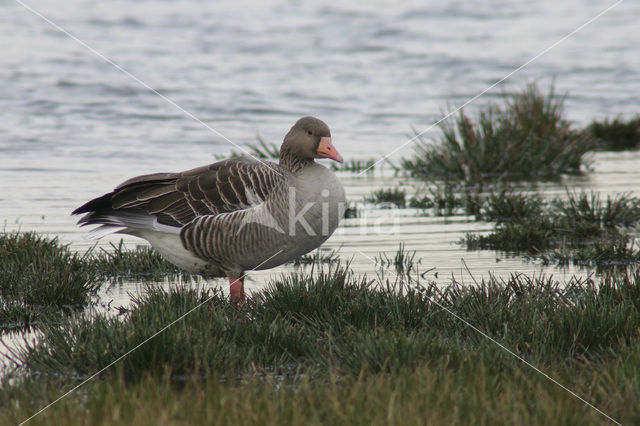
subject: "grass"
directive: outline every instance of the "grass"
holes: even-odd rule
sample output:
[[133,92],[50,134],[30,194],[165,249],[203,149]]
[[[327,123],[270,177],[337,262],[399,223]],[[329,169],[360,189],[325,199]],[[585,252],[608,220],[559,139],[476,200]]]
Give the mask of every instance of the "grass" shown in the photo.
[[331,169],[335,171],[345,171],[353,173],[358,173],[363,172],[367,174],[371,174],[375,171],[376,167],[376,159],[371,158],[366,160],[358,159],[350,159],[339,165],[334,162],[330,163]]
[[91,272],[85,267],[85,258],[71,253],[66,245],[60,244],[57,238],[50,238],[30,233],[0,233],[0,318],[0,330],[4,331],[20,327],[29,327],[46,318],[57,319],[61,311],[77,310],[85,307],[98,286],[93,280]]
[[525,193],[517,192],[508,187],[504,187],[498,190],[491,191],[479,208],[474,211],[477,220],[493,221],[498,223],[515,222],[523,223],[529,220],[534,220],[542,214],[543,209],[545,202],[538,193]]
[[[394,278],[405,279],[407,283],[415,282],[419,281],[419,273],[417,269],[422,260],[416,258],[416,252],[407,251],[403,243],[400,243],[394,257],[390,258],[385,252],[381,253],[374,258],[377,269],[378,278],[382,283],[389,279],[389,271],[391,271],[391,277]],[[395,283],[398,280],[394,279]],[[392,265],[393,269],[391,270]]]
[[116,245],[110,242],[111,250],[101,248],[96,253],[93,248],[88,254],[85,265],[89,270],[93,270],[96,275],[105,278],[115,278],[123,276],[133,278],[148,277],[155,278],[161,276],[183,274],[182,270],[164,259],[159,253],[149,246],[139,246],[133,250],[129,250],[125,248],[123,239]]
[[376,190],[372,193],[370,197],[366,197],[365,201],[378,204],[385,204],[394,206],[400,208],[404,208],[406,205],[406,193],[403,189],[396,187],[390,188]]
[[101,249],[97,252],[91,250],[82,255],[71,253],[67,245],[61,244],[57,238],[51,238],[31,232],[23,233],[0,233],[0,317],[0,332],[40,325],[44,322],[57,323],[63,314],[84,309],[104,280],[120,277],[155,278],[162,276],[180,274],[180,270],[165,260],[156,252],[148,247],[141,247],[134,250],[125,250],[123,242],[118,245],[112,245],[113,251]]
[[477,188],[470,187],[459,182],[445,181],[442,183],[436,183],[425,188],[427,193],[421,192],[417,192],[409,201],[409,207],[421,209],[426,213],[435,216],[451,216],[457,214],[477,214],[479,208],[480,202]]
[[630,264],[640,262],[640,252],[627,233],[627,229],[640,223],[640,199],[624,194],[609,196],[604,200],[596,192],[586,193],[567,192],[566,199],[557,199],[550,202],[542,200],[539,195],[534,194],[529,196],[508,191],[503,191],[488,197],[480,212],[480,218],[497,222],[494,231],[486,235],[476,234],[467,234],[465,241],[468,249],[491,249],[509,252],[522,253],[541,258],[544,263],[556,263],[563,265],[570,263],[587,266],[614,264]]
[[357,203],[353,203],[349,201],[348,200],[345,206],[344,215],[344,219],[356,218],[360,217],[361,212],[360,211],[359,206]]
[[215,157],[218,160],[222,160],[228,158],[244,156],[249,155],[258,159],[278,159],[280,150],[279,146],[274,143],[267,142],[258,136],[257,143],[245,144],[245,150],[236,151],[232,150],[230,154],[226,155],[220,154],[216,154]]
[[601,121],[594,120],[586,129],[586,133],[596,141],[596,148],[603,150],[614,150],[616,151],[634,149],[640,146],[640,115],[626,120],[622,117],[617,117],[612,119],[607,118]]
[[468,115],[462,110],[454,120],[444,120],[441,125],[442,136],[434,143],[421,137],[417,138],[414,157],[402,159],[401,168],[411,176],[432,180],[437,179],[450,179],[476,182],[483,179],[501,177],[514,177],[518,178],[531,176],[548,177],[566,173],[575,174],[585,165],[585,155],[591,150],[593,143],[588,134],[573,129],[563,115],[563,98],[556,95],[552,86],[545,95],[533,83],[521,92],[504,96],[504,105],[491,104],[479,112],[475,118]]
[[441,308],[448,309],[538,367],[622,423],[632,424],[640,420],[640,368],[640,274],[609,276],[600,281],[573,279],[565,283],[546,276],[514,275],[505,282],[491,277],[472,289],[453,282],[447,288],[405,285],[403,280],[382,282],[358,276],[339,266],[326,269],[319,275],[297,274],[275,280],[265,289],[255,294],[239,309],[219,293],[197,288],[175,288],[167,291],[151,287],[134,302],[131,312],[119,318],[73,316],[60,326],[44,328],[42,339],[12,353],[22,375],[4,379],[0,392],[0,423],[22,421],[92,372],[97,371],[193,308],[189,315],[134,351],[96,379],[47,410],[35,423],[102,424],[144,422],[246,424],[284,423],[339,424],[414,424],[426,421],[456,423],[597,423],[606,419]]
[[290,262],[295,266],[312,265],[320,265],[325,264],[340,263],[339,250],[328,249],[324,249],[318,248],[314,252],[306,254],[297,258]]

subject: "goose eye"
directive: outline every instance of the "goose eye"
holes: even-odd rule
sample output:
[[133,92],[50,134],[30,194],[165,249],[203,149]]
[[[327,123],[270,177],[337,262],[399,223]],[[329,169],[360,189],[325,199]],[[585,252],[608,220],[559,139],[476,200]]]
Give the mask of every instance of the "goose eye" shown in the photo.
[[313,133],[313,132],[309,130],[307,133],[309,134],[307,135],[312,135]]

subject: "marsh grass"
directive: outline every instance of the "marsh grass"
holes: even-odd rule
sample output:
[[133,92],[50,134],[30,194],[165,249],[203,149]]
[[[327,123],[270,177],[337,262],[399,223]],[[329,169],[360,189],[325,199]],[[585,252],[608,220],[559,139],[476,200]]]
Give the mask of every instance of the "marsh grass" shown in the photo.
[[404,208],[406,205],[406,190],[396,187],[392,188],[387,188],[376,190],[368,197],[366,197],[364,201],[379,204],[389,204],[399,208]]
[[331,162],[330,165],[331,169],[335,171],[345,171],[353,173],[359,173],[363,172],[367,174],[371,174],[375,172],[376,168],[376,159],[368,159],[364,160],[360,159],[349,159],[342,164],[336,164],[335,162]]
[[640,253],[632,238],[627,235],[627,229],[640,223],[640,199],[624,194],[608,196],[604,201],[597,192],[583,192],[579,193],[568,191],[566,198],[545,201],[535,194],[529,196],[508,191],[502,191],[494,195],[487,197],[481,211],[479,218],[497,222],[494,231],[486,235],[476,234],[466,234],[464,241],[468,249],[491,249],[525,254],[542,259],[544,263],[570,264],[588,266],[639,263]]
[[434,143],[419,136],[416,142],[414,157],[402,159],[401,167],[411,176],[432,180],[439,179],[449,179],[473,182],[488,178],[507,177],[521,178],[530,176],[547,177],[565,173],[577,174],[585,163],[585,156],[592,147],[593,141],[586,133],[573,130],[563,115],[563,97],[557,96],[552,86],[544,95],[534,83],[521,92],[504,96],[503,105],[490,104],[473,118],[461,110],[456,119],[443,121],[441,125],[442,137]]
[[57,318],[60,312],[81,309],[88,303],[92,294],[97,290],[98,286],[92,279],[92,275],[85,267],[86,257],[70,253],[68,246],[60,244],[57,238],[51,238],[29,232],[25,233],[0,233],[0,325],[1,330],[14,328],[20,325],[27,327],[44,318]]
[[347,219],[356,218],[360,217],[361,212],[360,211],[358,204],[347,201],[344,212],[344,218]]
[[511,222],[523,222],[534,219],[541,216],[546,203],[538,193],[524,193],[516,191],[509,187],[504,187],[498,190],[490,191],[487,197],[481,202],[476,203],[482,206],[474,211],[477,220],[493,221],[498,223]]
[[122,239],[118,245],[112,244],[112,250],[101,249],[97,251],[93,248],[83,254],[71,253],[68,246],[60,243],[57,238],[52,238],[31,232],[0,234],[0,332],[22,328],[27,328],[48,322],[57,323],[64,314],[83,310],[90,302],[103,281],[122,277],[143,278],[157,278],[161,276],[184,274],[149,247],[140,247],[134,250],[126,250]]
[[[387,282],[390,276],[392,282],[396,285],[400,282],[405,282],[409,284],[413,281],[419,283],[419,273],[418,268],[422,259],[416,259],[416,252],[406,250],[405,245],[401,242],[393,258],[389,257],[387,253],[383,252],[373,258],[377,268],[377,274],[379,282]],[[391,269],[391,274],[388,273]]]
[[283,422],[404,424],[419,423],[421,419],[475,421],[479,418],[505,423],[511,421],[603,421],[599,415],[442,309],[447,308],[543,370],[624,424],[640,417],[637,404],[640,354],[640,274],[608,276],[601,281],[575,278],[564,284],[548,276],[513,275],[506,282],[492,277],[471,288],[454,282],[446,288],[383,283],[354,275],[343,267],[330,267],[317,276],[294,274],[273,281],[265,290],[253,294],[246,305],[238,309],[219,293],[195,288],[153,289],[136,299],[132,311],[122,318],[73,317],[61,326],[44,328],[42,340],[12,354],[24,375],[0,388],[0,419],[22,420],[91,373],[97,371],[184,313],[193,312],[138,349],[85,388],[52,407],[41,421],[68,419],[74,424],[130,422],[143,416],[146,422],[162,418],[230,423],[245,419],[252,425],[268,420]]
[[586,133],[594,139],[596,147],[601,150],[617,150],[615,151],[634,149],[640,146],[640,115],[626,120],[622,117],[617,117],[613,119],[607,118],[601,121],[594,120],[586,129]]
[[299,257],[290,262],[292,264],[295,266],[310,265],[316,265],[338,263],[340,263],[339,250],[332,250],[334,249],[324,250],[319,248],[311,253],[306,254]]
[[[611,277],[599,284],[590,279],[573,279],[567,283],[560,283],[551,277],[514,275],[507,282],[493,277],[474,287],[465,287],[455,282],[443,289],[433,286],[411,286],[401,281],[390,283],[355,276],[347,269],[340,266],[323,270],[319,275],[299,274],[284,276],[252,296],[245,306],[239,309],[218,292],[200,288],[175,288],[165,290],[152,287],[133,301],[133,307],[124,319],[100,315],[71,317],[65,325],[44,327],[42,340],[13,353],[15,363],[30,372],[54,376],[82,377],[108,363],[187,312],[192,313],[122,361],[122,370],[130,381],[137,381],[145,374],[161,376],[169,367],[175,375],[185,376],[215,372],[224,375],[245,373],[254,369],[271,369],[276,365],[321,371],[329,366],[356,376],[364,367],[373,371],[395,371],[427,362],[448,342],[450,354],[486,343],[484,337],[453,319],[441,306],[446,307],[522,354],[537,360],[605,356],[609,350],[634,339],[640,326],[640,289],[638,275]],[[182,348],[177,352],[166,348]]]
[[161,276],[184,274],[180,269],[163,258],[159,253],[149,246],[137,246],[133,251],[126,248],[122,239],[117,245],[110,242],[110,249],[101,248],[96,251],[95,246],[89,251],[85,257],[85,267],[92,271],[97,275],[106,278],[116,278],[124,276],[133,278],[146,276],[153,278]]
[[218,160],[222,160],[228,158],[250,155],[255,158],[259,159],[272,160],[279,158],[279,146],[274,143],[267,142],[259,136],[257,138],[257,142],[253,143],[249,143],[245,145],[245,150],[236,151],[232,150],[230,154],[218,154],[213,156]]
[[446,181],[439,183],[435,183],[427,186],[422,190],[417,192],[410,198],[408,203],[409,207],[414,208],[421,209],[425,215],[440,216],[451,216],[459,214],[464,214],[477,215],[481,204],[480,190],[478,187],[465,185],[463,183],[450,181]]

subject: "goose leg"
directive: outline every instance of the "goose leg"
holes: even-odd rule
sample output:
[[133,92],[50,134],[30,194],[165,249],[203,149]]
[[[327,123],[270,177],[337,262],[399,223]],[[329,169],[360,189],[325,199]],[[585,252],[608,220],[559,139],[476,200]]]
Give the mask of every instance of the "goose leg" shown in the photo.
[[230,278],[230,295],[231,301],[236,303],[238,306],[242,306],[246,300],[246,297],[244,291],[244,274],[239,278]]

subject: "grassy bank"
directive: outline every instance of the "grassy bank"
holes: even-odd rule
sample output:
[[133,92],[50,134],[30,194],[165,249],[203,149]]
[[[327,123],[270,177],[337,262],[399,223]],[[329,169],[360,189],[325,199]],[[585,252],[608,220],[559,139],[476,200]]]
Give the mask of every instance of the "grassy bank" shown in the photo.
[[[492,278],[471,289],[452,283],[449,287],[407,286],[396,280],[378,281],[354,275],[342,267],[334,267],[315,277],[301,274],[283,277],[252,296],[246,305],[238,309],[218,293],[203,289],[177,288],[167,291],[151,288],[138,298],[129,314],[119,317],[71,317],[60,326],[44,327],[42,340],[12,354],[22,376],[5,382],[0,391],[0,421],[21,421],[69,388],[146,340],[152,338],[77,392],[52,407],[34,423],[64,419],[71,424],[114,423],[140,421],[147,423],[215,422],[219,423],[406,424],[433,422],[603,423],[607,419],[540,375],[451,314],[458,316],[543,370],[619,421],[632,424],[640,420],[640,410],[635,403],[640,395],[640,275],[610,276],[600,282],[573,279],[566,284],[545,276],[530,277],[514,275],[506,283]],[[152,339],[154,333],[177,319],[177,323]]]

